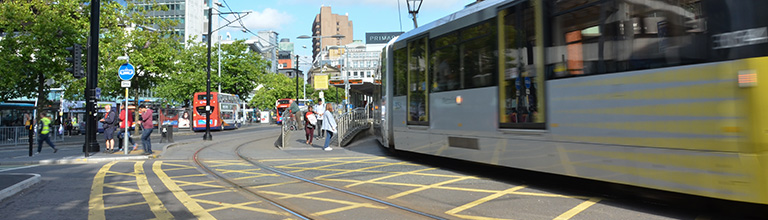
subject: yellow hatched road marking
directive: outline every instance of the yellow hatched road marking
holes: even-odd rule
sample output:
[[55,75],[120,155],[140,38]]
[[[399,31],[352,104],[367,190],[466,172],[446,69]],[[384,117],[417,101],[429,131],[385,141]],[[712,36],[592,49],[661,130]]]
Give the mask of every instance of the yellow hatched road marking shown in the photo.
[[173,180],[178,183],[182,183],[183,184],[178,184],[178,186],[187,186],[194,185],[206,187],[215,188],[227,188],[227,187],[219,185],[212,185],[207,183],[213,183],[217,182],[215,180],[202,182],[197,183],[195,182],[185,181],[177,180]]
[[[359,204],[351,205],[338,208],[324,211],[313,213],[315,215],[320,216],[334,213],[339,212],[350,210],[363,207],[368,208],[372,208],[368,206],[371,206],[372,204],[365,203],[361,203]],[[387,207],[372,207],[375,208],[380,209],[384,209]]]
[[347,170],[342,172],[330,174],[323,175],[315,177],[315,179],[319,179],[326,178],[330,176],[333,176],[345,174],[355,172],[361,172],[366,171],[370,169],[378,168],[383,167],[397,165],[404,165],[408,163],[409,162],[400,162],[396,163],[388,163],[375,166],[367,167],[354,170]]
[[174,218],[170,212],[165,208],[163,204],[154,192],[149,184],[143,168],[144,161],[140,161],[135,163],[134,168],[134,172],[137,178],[137,184],[142,195],[150,206],[150,208],[157,218],[158,219],[172,219]]
[[283,199],[296,198],[306,198],[311,195],[321,194],[322,193],[329,192],[329,190],[319,190],[321,191],[308,192],[300,194],[291,195],[287,195],[282,197],[277,198],[279,199]]
[[217,205],[221,207],[212,208],[205,210],[209,212],[222,210],[226,209],[233,208],[251,211],[269,214],[280,215],[287,215],[277,211],[247,206],[246,205],[261,203],[260,201],[240,203],[238,204],[234,204],[215,201],[203,200],[199,199],[195,199],[196,202],[205,203],[213,205]]
[[485,197],[466,204],[455,208],[444,213],[448,214],[453,215],[457,213],[474,207],[481,204],[505,195],[507,195],[512,192],[525,188],[526,186],[522,185],[524,186],[519,186],[502,191],[500,191],[491,195]]
[[279,186],[284,185],[298,183],[305,183],[302,181],[296,180],[294,181],[284,182],[271,184],[256,186],[252,186],[249,188],[257,189],[262,188],[266,188],[275,186]]
[[382,157],[375,157],[373,158],[369,158],[361,160],[354,161],[350,161],[338,162],[334,164],[330,164],[322,166],[309,168],[305,168],[289,171],[292,173],[296,173],[311,170],[321,170],[324,168],[328,167],[344,165],[349,164],[360,163],[372,160],[376,160],[384,158]]
[[113,161],[103,166],[97,173],[94,178],[92,185],[90,197],[89,202],[89,220],[101,220],[105,219],[105,209],[103,197],[103,187],[105,176],[106,174],[113,165],[117,163],[117,161]]
[[[308,161],[312,162],[313,161],[317,161],[317,159],[311,158],[294,158],[290,159],[273,159],[259,160],[259,162],[273,162],[292,161]],[[324,160],[332,160],[351,159],[357,159],[372,158],[370,157],[339,157],[335,158],[324,158]],[[377,157],[380,158],[382,157]]]
[[391,178],[399,176],[412,174],[424,171],[434,170],[438,168],[425,168],[427,169],[423,169],[406,172],[393,174],[393,175],[386,176],[372,179],[351,184],[344,186],[348,188],[351,187],[368,183],[372,183],[381,180]]
[[196,177],[207,176],[204,174],[191,174],[187,175],[177,176],[171,177],[172,179],[185,178],[192,177]]
[[147,204],[147,202],[138,202],[134,203],[124,204],[121,205],[113,206],[106,208],[105,207],[106,210],[120,208],[128,207],[133,206]]
[[568,211],[555,218],[555,220],[566,220],[571,218],[577,214],[583,211],[600,201],[602,199],[596,198],[592,198],[587,201],[582,202],[582,203]]
[[510,220],[508,219],[500,218],[496,218],[477,216],[463,215],[457,214],[452,215],[463,219],[478,220]]
[[229,189],[227,190],[215,191],[213,192],[203,193],[192,195],[189,196],[191,197],[198,197],[211,195],[230,192],[236,192],[233,190],[229,190]]
[[168,176],[161,168],[163,161],[158,161],[153,164],[153,170],[160,179],[164,184],[185,207],[195,216],[199,219],[215,219],[212,215],[203,209],[198,203],[193,201],[193,199],[170,178]]
[[106,188],[106,187],[115,189],[128,192],[140,192],[140,190],[126,187],[121,186],[117,186],[110,184],[105,184],[102,186]]
[[383,206],[378,206],[368,203],[359,203],[350,201],[333,199],[329,198],[322,198],[318,197],[308,196],[297,195],[279,192],[269,191],[258,191],[261,193],[270,194],[278,196],[282,196],[287,197],[305,199],[314,200],[327,202],[331,202],[339,204],[348,205],[357,205],[361,204],[363,205],[359,207],[373,208],[382,209],[387,208]]
[[136,190],[132,191],[123,191],[117,192],[107,193],[103,193],[102,196],[110,196],[115,195],[126,194],[134,192],[136,192]]
[[463,177],[455,179],[429,185],[424,186],[414,189],[403,192],[387,197],[389,199],[394,199],[407,195],[425,190],[437,187],[443,185],[460,181],[468,179],[476,178],[475,177],[465,176],[467,177]]

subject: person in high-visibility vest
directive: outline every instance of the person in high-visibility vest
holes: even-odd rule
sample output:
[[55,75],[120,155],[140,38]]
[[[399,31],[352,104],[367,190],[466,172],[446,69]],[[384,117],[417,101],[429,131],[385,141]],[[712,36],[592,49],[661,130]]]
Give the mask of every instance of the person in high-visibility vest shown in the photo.
[[49,146],[54,149],[55,154],[58,150],[55,146],[50,139],[49,134],[51,132],[50,125],[52,121],[51,120],[50,115],[41,112],[40,116],[41,118],[40,123],[42,123],[38,126],[42,126],[41,131],[40,129],[39,135],[37,153],[38,155],[41,151],[43,142],[47,142]]

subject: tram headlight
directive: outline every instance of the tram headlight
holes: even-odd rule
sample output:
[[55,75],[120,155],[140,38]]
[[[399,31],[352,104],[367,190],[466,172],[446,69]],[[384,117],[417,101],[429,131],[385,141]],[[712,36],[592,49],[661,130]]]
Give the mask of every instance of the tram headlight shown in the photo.
[[456,100],[455,98],[457,104],[459,105],[461,104],[463,100],[461,96],[456,96]]

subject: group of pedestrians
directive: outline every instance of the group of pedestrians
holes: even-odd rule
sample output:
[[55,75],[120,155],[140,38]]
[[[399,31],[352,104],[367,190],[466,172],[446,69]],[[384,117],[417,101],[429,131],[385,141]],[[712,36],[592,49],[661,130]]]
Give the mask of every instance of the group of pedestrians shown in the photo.
[[[152,121],[152,117],[153,111],[144,105],[139,105],[139,111],[140,117],[138,122],[134,123],[131,117],[126,117],[125,106],[121,106],[121,111],[119,115],[111,108],[111,105],[106,105],[105,108],[106,113],[100,121],[103,123],[104,133],[106,141],[105,153],[110,153],[122,151],[122,140],[126,126],[127,124],[132,126],[136,125],[142,127],[142,132],[141,139],[144,152],[143,154],[146,155],[152,154],[150,136],[154,128]],[[114,148],[115,141],[113,136],[114,132],[119,125],[120,130],[118,133],[119,143],[117,151]],[[128,140],[133,146],[133,150],[137,150],[138,145],[132,140],[130,128],[128,134]],[[129,110],[127,114],[132,115],[133,112]]]
[[327,151],[331,151],[330,143],[334,134],[337,133],[337,126],[333,112],[333,108],[331,104],[323,104],[322,100],[315,106],[309,106],[307,111],[304,115],[304,123],[306,142],[304,143],[311,145],[314,138],[314,132],[319,126],[318,133],[318,139],[325,137],[327,137],[324,145],[323,150]]

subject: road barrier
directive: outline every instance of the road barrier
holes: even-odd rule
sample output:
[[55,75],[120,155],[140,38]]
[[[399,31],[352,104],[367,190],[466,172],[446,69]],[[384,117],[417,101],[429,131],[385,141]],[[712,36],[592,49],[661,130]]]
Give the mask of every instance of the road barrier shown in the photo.
[[[371,126],[372,120],[370,112],[364,108],[358,108],[336,116],[337,132],[334,136],[335,140],[332,140],[331,145],[342,147],[350,143],[357,134],[370,128]],[[298,132],[300,135],[304,135],[303,122],[300,120],[294,123],[285,116],[281,125],[281,134],[276,143],[278,148],[282,149],[289,145],[289,141],[292,140],[291,136]],[[304,115],[301,112],[296,115]],[[317,129],[322,129],[318,127]]]
[[[28,135],[28,130],[23,126],[4,126],[0,128],[0,146],[10,146],[27,145],[29,140]],[[58,126],[51,126],[52,130],[49,134],[50,134],[50,139],[55,142],[59,142],[63,141],[63,135],[58,134],[58,129],[52,129]],[[36,140],[33,144],[37,145]]]

